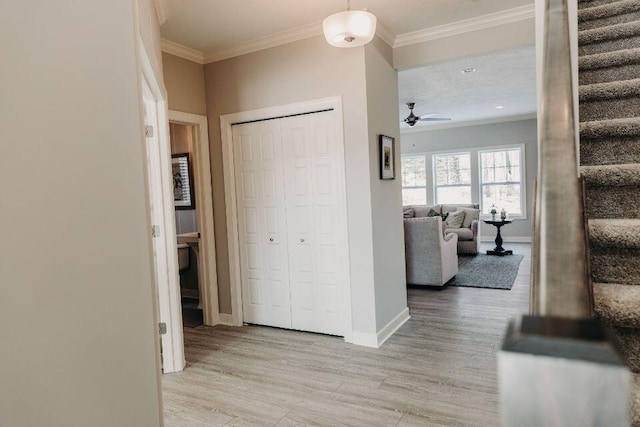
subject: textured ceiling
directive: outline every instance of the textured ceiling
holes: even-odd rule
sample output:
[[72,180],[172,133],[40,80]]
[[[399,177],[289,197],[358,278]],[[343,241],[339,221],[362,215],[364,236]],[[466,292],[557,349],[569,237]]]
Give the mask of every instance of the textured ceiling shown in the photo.
[[[463,122],[497,119],[536,113],[536,79],[535,48],[531,46],[479,56],[454,60],[399,72],[399,119],[404,119],[408,114],[407,102],[416,102],[415,115],[423,115],[436,112],[443,116],[452,118],[452,122],[420,122],[413,128],[435,126],[445,123],[455,124]],[[464,74],[462,70],[475,67],[476,72]],[[403,122],[402,129],[410,128]],[[502,105],[504,109],[495,109]]]
[[[346,0],[245,0],[241,1],[225,0],[167,0],[169,18],[161,28],[163,38],[206,53],[235,45],[242,42],[322,21],[325,17],[346,8]],[[525,5],[532,4],[534,0],[352,0],[352,9],[366,9],[375,14],[378,18],[393,34],[397,35],[471,18]]]

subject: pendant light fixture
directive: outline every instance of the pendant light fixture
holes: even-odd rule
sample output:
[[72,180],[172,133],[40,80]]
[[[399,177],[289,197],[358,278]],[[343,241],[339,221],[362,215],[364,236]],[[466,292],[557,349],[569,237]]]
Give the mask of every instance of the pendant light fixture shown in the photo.
[[347,0],[347,10],[329,16],[323,22],[323,32],[328,43],[333,46],[345,48],[361,46],[370,42],[375,35],[377,18],[374,15],[366,11],[358,10],[352,11],[350,5],[351,1]]

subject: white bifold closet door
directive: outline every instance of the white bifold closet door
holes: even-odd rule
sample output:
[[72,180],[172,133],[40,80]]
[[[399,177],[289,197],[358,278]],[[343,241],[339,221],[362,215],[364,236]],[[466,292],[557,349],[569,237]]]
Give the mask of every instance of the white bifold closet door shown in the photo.
[[344,335],[345,326],[340,311],[340,297],[344,280],[345,239],[341,237],[344,204],[338,177],[338,149],[333,111],[232,126],[233,135],[238,213],[244,322],[338,335]]

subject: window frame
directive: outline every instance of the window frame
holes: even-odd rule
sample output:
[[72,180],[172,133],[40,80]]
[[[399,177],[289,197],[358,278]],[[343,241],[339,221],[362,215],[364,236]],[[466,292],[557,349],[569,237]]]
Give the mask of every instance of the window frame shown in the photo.
[[[434,204],[439,204],[438,197],[438,188],[469,187],[471,199],[467,204],[473,204],[473,176],[472,172],[473,168],[472,164],[473,160],[471,150],[468,151],[452,151],[432,153],[430,154],[431,158],[432,172],[433,198]],[[469,184],[438,185],[437,184],[437,179],[436,156],[452,156],[454,155],[469,155],[469,164],[470,180]]]
[[[427,191],[428,185],[428,181],[427,154],[408,154],[406,155],[401,155],[400,173],[401,189],[403,193],[405,189],[410,190],[416,190],[423,189],[425,196],[425,204],[428,204],[428,195]],[[405,187],[403,184],[403,177],[402,175],[404,170],[402,163],[403,160],[410,158],[421,158],[424,160],[425,174],[425,186],[413,186]],[[403,194],[403,200],[404,196]],[[403,201],[404,206],[404,200]]]
[[[521,214],[514,214],[508,212],[509,218],[527,220],[526,185],[526,155],[525,144],[511,144],[489,147],[483,147],[477,151],[478,173],[478,187],[479,203],[482,208],[483,198],[483,189],[485,185],[499,185],[520,184],[520,206]],[[492,153],[504,151],[511,151],[518,148],[520,152],[520,181],[509,181],[485,183],[483,181],[482,153]],[[491,214],[486,214],[481,212],[480,216],[484,219],[491,218]]]

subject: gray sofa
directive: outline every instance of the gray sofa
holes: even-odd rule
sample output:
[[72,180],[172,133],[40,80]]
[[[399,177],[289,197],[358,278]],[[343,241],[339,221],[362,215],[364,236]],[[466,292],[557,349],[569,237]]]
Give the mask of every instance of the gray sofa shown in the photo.
[[444,234],[455,234],[458,236],[457,247],[457,253],[467,255],[476,255],[479,251],[480,239],[479,204],[444,204],[440,205],[412,205],[404,207],[404,219],[428,217],[432,209],[434,214],[441,215],[463,209],[472,209],[466,211],[463,223],[460,228],[446,228]]
[[458,270],[457,244],[458,236],[453,233],[444,236],[442,218],[438,216],[430,217],[409,218],[404,220],[405,240],[405,250],[407,283],[415,285],[442,286],[457,274]]

